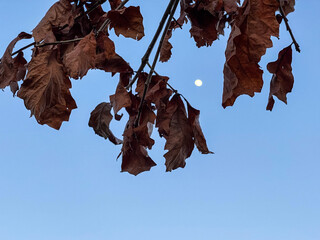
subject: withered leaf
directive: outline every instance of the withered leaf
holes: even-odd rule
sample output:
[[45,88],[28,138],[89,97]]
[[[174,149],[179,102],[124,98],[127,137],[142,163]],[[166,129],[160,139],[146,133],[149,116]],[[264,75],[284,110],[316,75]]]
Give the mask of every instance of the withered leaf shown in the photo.
[[69,88],[71,88],[71,83],[64,71],[63,65],[58,60],[58,51],[56,50],[51,51],[47,50],[44,50],[33,56],[33,57],[28,65],[28,71],[26,79],[23,83],[17,95],[24,100],[25,105],[27,109],[31,110],[31,115],[34,115],[39,124],[46,124],[55,129],[59,129],[63,121],[68,121],[71,111],[77,107],[75,102],[70,93]]
[[171,171],[180,167],[184,168],[186,164],[185,160],[190,156],[192,152],[194,147],[193,132],[188,120],[185,108],[183,103],[178,94],[175,94],[169,103],[168,109],[172,105],[174,105],[175,110],[171,118],[170,125],[169,136],[163,135],[166,139],[165,150],[169,150],[164,156],[166,159],[166,171]]
[[33,36],[36,42],[39,42],[46,38],[47,35],[52,33],[54,27],[55,28],[61,28],[67,26],[67,30],[71,28],[74,22],[74,17],[72,13],[72,6],[70,2],[71,1],[61,0],[52,5],[52,6],[36,27],[33,30]]
[[92,32],[89,34],[80,41],[73,50],[66,54],[63,60],[64,66],[65,66],[70,77],[74,78],[75,79],[81,78],[86,75],[89,69],[91,69],[95,68],[96,54],[96,43],[95,34]]
[[116,145],[122,144],[122,140],[119,139],[115,137],[111,130],[110,131],[109,125],[113,117],[111,113],[110,112],[112,107],[110,103],[103,102],[98,105],[97,106],[91,113],[90,119],[89,122],[89,126],[93,128],[96,134],[104,138],[109,140]]
[[109,38],[107,34],[101,32],[98,36],[97,39],[97,50],[98,54],[101,53],[103,53],[105,58],[108,59],[110,59],[116,56],[115,47],[115,45],[113,41]]
[[122,153],[122,160],[121,171],[124,172],[129,172],[130,174],[137,175],[142,172],[151,170],[151,167],[156,166],[156,163],[150,158],[146,149],[146,148],[139,144],[138,140],[133,137],[130,137],[130,140],[126,140],[126,137],[124,137],[124,143]]
[[123,58],[117,54],[109,58],[106,58],[106,56],[104,52],[96,55],[95,68],[106,71],[107,72],[111,72],[112,74],[119,73],[132,73],[133,71],[129,64]]
[[148,148],[151,149],[154,143],[154,140],[150,138],[152,131],[150,131],[150,127],[154,123],[155,115],[151,109],[145,104],[141,117],[139,126],[135,128],[134,125],[137,115],[137,111],[139,102],[137,98],[132,95],[132,105],[129,107],[127,107],[127,112],[129,113],[130,117],[123,135],[124,137],[122,151],[121,149],[122,157],[122,172],[128,172],[135,175],[145,171],[149,171],[152,167],[157,165],[149,156],[146,149]]
[[[167,88],[167,82],[169,79],[168,77],[159,75],[152,75],[150,83],[148,89],[146,93],[145,100],[149,103],[154,103],[157,107],[158,108],[161,103],[159,102],[161,101],[165,98],[169,98],[171,96],[172,92],[171,90]],[[139,75],[139,76],[136,89],[134,90],[137,92],[139,97],[142,98],[145,86],[145,83],[147,79],[148,75],[148,74],[144,72]]]
[[127,91],[125,87],[129,82],[129,77],[130,79],[131,74],[120,74],[120,78],[115,94],[110,96],[110,101],[112,105],[114,112],[115,116],[121,108],[131,106],[132,103],[131,98],[132,93]]
[[2,89],[8,86],[10,86],[13,93],[14,95],[17,90],[18,90],[18,86],[17,82],[23,79],[25,75],[26,71],[26,66],[25,66],[27,62],[24,58],[23,56],[23,52],[19,52],[17,56],[14,58],[11,57],[15,45],[19,40],[24,39],[29,39],[33,36],[24,32],[22,32],[9,44],[3,56],[0,61],[0,88]]
[[191,22],[191,26],[190,33],[196,42],[197,47],[208,46],[212,45],[213,41],[215,41],[218,37],[218,33],[216,27],[219,19],[218,16],[214,15],[208,11],[203,9],[200,9],[200,11],[197,7],[187,8],[187,15]]
[[[171,95],[173,91],[167,88],[167,81],[170,79],[166,76],[152,75],[148,90],[145,97],[145,102],[150,105],[153,103],[155,104],[157,111],[156,126],[158,129],[160,136],[168,135],[169,131],[169,126],[171,119],[171,117],[175,110],[175,105],[171,105],[168,109],[167,104]],[[135,90],[141,99],[144,91],[145,85],[148,75],[147,73],[141,73],[139,76],[136,89]]]
[[214,153],[210,151],[209,150],[207,146],[206,140],[202,131],[199,120],[200,111],[192,107],[189,102],[187,102],[188,112],[188,118],[190,125],[192,128],[195,144],[200,152],[203,154],[205,154]]
[[160,53],[160,61],[162,62],[166,62],[170,59],[172,54],[171,50],[173,47],[169,40],[172,36],[172,33],[173,29],[177,28],[177,26],[180,26],[174,21],[172,21],[164,39],[163,45],[162,45]]
[[287,15],[292,12],[294,12],[295,8],[294,9],[295,4],[295,0],[280,0],[280,4],[283,10],[285,15]]
[[290,45],[279,52],[278,59],[274,62],[270,62],[267,66],[268,71],[273,74],[270,84],[270,90],[268,104],[266,109],[272,111],[274,103],[273,94],[280,100],[287,104],[287,99],[286,94],[292,91],[294,81],[294,77],[292,73],[292,69],[291,65],[292,61],[292,49]]
[[272,36],[278,37],[279,33],[279,24],[276,19],[275,14],[279,6],[278,0],[266,0],[262,1],[258,0],[245,0],[233,24],[226,50],[226,62],[224,68],[224,85],[222,106],[225,107],[233,105],[237,97],[243,94],[246,94],[253,97],[255,92],[260,92],[263,85],[262,74],[263,72],[258,64],[261,58],[265,53],[267,48],[272,47],[272,42],[270,38]]
[[113,10],[109,11],[107,15],[108,19],[110,19],[111,23],[110,24],[110,28],[114,28],[116,34],[118,37],[121,33],[124,37],[131,38],[132,38],[136,40],[140,40],[144,35],[143,17],[142,16],[140,12],[140,7],[136,7],[130,6],[131,7],[121,9],[119,10]]
[[92,27],[98,29],[101,25],[107,18],[106,13],[102,8],[101,5],[96,6],[97,4],[97,2],[93,2],[91,3],[87,3],[85,4],[87,9],[89,12],[88,14],[90,22],[91,22]]

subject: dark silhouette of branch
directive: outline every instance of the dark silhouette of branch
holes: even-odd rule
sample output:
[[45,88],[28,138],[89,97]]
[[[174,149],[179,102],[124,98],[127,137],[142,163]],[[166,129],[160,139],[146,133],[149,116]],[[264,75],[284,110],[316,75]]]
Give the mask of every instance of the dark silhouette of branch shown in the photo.
[[173,4],[177,1],[175,0],[170,0],[170,1],[164,14],[163,15],[156,32],[146,52],[143,57],[142,57],[140,66],[135,75],[126,88],[128,90],[130,89],[137,79],[139,75],[143,70],[147,63],[148,63],[150,55],[163,29],[165,23],[172,9]]
[[288,22],[288,20],[281,5],[279,0],[278,0],[279,4],[279,10],[282,17],[285,23],[287,30],[289,33],[292,39],[293,43],[295,46],[295,48],[297,52],[301,52],[300,46],[299,45],[294,36],[291,28]]
[[[141,116],[143,106],[145,99],[146,94],[150,84],[152,76],[155,70],[156,64],[157,64],[160,53],[165,37],[166,36],[175,12],[179,2],[179,0],[173,0],[173,5],[169,12],[170,14],[168,19],[160,41],[151,67],[147,78],[145,82],[144,90],[141,101],[139,107],[139,109],[137,117],[135,121],[135,126],[136,128],[139,124]],[[147,60],[146,65],[148,62]],[[171,3],[170,1],[169,5]]]

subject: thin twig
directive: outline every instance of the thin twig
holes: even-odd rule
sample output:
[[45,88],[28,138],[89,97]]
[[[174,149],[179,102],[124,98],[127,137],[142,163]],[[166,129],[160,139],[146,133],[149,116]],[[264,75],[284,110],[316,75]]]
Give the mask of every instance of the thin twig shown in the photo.
[[[170,9],[170,14],[163,32],[158,46],[157,51],[154,58],[152,65],[147,78],[145,82],[144,90],[139,107],[139,109],[137,117],[135,121],[135,126],[136,128],[139,124],[143,107],[144,102],[145,100],[146,94],[148,90],[151,80],[153,74],[155,70],[156,64],[157,64],[161,49],[165,38],[170,27],[171,23],[173,17],[179,2],[179,0],[173,0],[173,5],[171,11]],[[146,65],[148,62],[147,60],[147,62]]]
[[182,29],[182,25],[176,20],[177,19],[173,17],[173,19],[176,24],[177,25],[178,25],[180,29]]
[[[104,30],[110,23],[111,22],[110,19],[106,19],[100,27],[96,33],[96,36],[98,36],[100,32]],[[130,0],[125,0],[123,1],[122,1],[120,5],[115,9],[118,10],[124,7],[124,5]]]
[[34,43],[31,43],[27,45],[12,53],[11,56],[13,56],[26,49],[36,44],[36,42],[32,42]]
[[127,90],[129,90],[135,82],[140,74],[143,70],[147,63],[148,63],[150,55],[161,33],[167,18],[168,18],[169,15],[175,0],[170,0],[170,1],[163,15],[156,32],[150,44],[149,45],[147,50],[143,57],[142,57],[140,66],[135,75],[128,85],[126,87]]
[[42,47],[50,45],[66,44],[74,42],[80,41],[84,38],[74,38],[76,39],[67,40],[52,42],[45,42],[34,45],[37,47]]
[[301,52],[300,47],[294,36],[291,28],[288,22],[288,20],[286,16],[279,0],[278,0],[279,4],[279,8],[280,12],[281,15],[284,20],[287,30],[289,33],[292,39],[293,43],[295,46],[295,48],[297,52]]

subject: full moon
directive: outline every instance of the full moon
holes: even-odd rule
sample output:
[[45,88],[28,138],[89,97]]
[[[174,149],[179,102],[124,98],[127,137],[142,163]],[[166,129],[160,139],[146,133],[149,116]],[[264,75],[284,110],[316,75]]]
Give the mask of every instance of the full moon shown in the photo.
[[202,86],[202,80],[198,79],[196,80],[195,81],[195,85],[199,87]]

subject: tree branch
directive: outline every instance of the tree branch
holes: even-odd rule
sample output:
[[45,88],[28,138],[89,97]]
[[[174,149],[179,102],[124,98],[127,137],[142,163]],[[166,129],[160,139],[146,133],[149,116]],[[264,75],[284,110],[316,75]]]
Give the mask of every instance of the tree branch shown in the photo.
[[137,79],[139,75],[143,70],[147,63],[148,63],[150,55],[155,45],[167,19],[169,15],[175,0],[170,0],[170,1],[163,15],[156,32],[150,44],[149,45],[147,50],[143,57],[142,57],[140,66],[135,75],[126,88],[128,90],[130,89]]
[[279,4],[279,10],[281,15],[284,20],[287,30],[289,33],[292,39],[293,43],[295,46],[295,48],[297,52],[301,52],[300,46],[299,45],[294,36],[291,28],[288,22],[288,20],[286,16],[279,0],[278,0]]
[[[165,38],[169,29],[175,12],[179,2],[179,0],[173,0],[173,5],[170,11],[169,10],[170,14],[168,19],[160,41],[150,70],[147,78],[145,82],[144,90],[143,94],[139,107],[139,109],[137,117],[135,121],[135,126],[136,128],[139,124],[141,116],[142,110],[146,95],[148,89],[151,81],[152,76],[155,70],[156,64],[157,64],[161,49]],[[148,62],[147,60],[146,65]],[[169,5],[171,3],[170,1]]]

